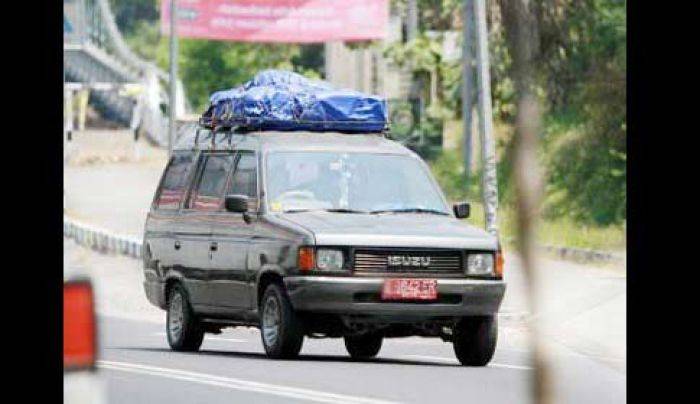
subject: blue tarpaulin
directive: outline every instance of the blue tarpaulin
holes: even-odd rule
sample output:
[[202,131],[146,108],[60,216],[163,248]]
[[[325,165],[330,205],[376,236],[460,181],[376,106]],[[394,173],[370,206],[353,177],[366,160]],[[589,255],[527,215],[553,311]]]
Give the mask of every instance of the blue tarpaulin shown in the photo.
[[349,90],[336,89],[329,83],[318,80],[312,80],[293,72],[274,70],[266,70],[256,75],[253,79],[241,86],[232,89],[214,92],[210,98],[210,106],[201,119],[202,124],[209,127],[236,127],[254,130],[293,130],[358,132],[382,132],[387,126],[387,107],[386,100],[380,97]]

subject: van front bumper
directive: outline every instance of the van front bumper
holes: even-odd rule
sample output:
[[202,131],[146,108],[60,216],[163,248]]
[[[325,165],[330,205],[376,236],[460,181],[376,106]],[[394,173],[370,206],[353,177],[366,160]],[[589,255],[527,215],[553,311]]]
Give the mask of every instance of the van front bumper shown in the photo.
[[291,276],[283,279],[293,307],[298,311],[321,313],[409,317],[464,316],[496,315],[504,295],[506,283],[501,280],[462,279],[437,279],[438,302],[391,302],[381,301],[380,296],[385,278],[334,277],[328,276]]

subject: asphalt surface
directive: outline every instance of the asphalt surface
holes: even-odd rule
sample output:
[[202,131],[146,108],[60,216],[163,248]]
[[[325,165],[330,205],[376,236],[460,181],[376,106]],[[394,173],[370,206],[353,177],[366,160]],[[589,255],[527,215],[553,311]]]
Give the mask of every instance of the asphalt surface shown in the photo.
[[[200,353],[181,353],[170,351],[165,336],[165,313],[147,303],[141,287],[142,277],[138,260],[125,257],[104,255],[76,245],[72,240],[64,240],[64,264],[67,270],[88,275],[93,279],[97,301],[99,346],[98,376],[103,382],[108,403],[211,403],[366,402],[439,402],[528,403],[533,372],[528,349],[527,327],[504,312],[500,318],[498,347],[493,361],[486,368],[468,368],[459,366],[450,344],[437,339],[413,338],[386,339],[377,359],[356,363],[348,357],[341,339],[306,339],[299,360],[268,360],[264,355],[258,330],[250,328],[227,329],[220,335],[207,334]],[[626,400],[626,373],[607,358],[583,353],[548,337],[552,355],[555,403],[620,403]]]
[[[118,403],[231,403],[349,402],[366,403],[397,402],[427,403],[431,402],[529,403],[529,386],[533,373],[527,351],[499,347],[491,364],[484,368],[462,368],[454,357],[451,345],[435,339],[409,338],[386,340],[378,357],[371,361],[354,362],[347,356],[341,339],[306,340],[299,359],[293,360],[270,360],[264,356],[258,332],[251,329],[229,330],[219,335],[207,335],[199,353],[179,353],[168,350],[163,324],[101,316],[99,325],[102,348],[99,371],[106,381],[109,402]],[[625,401],[625,376],[589,358],[563,352],[557,359],[555,370],[566,377],[567,383],[557,388],[557,402],[578,403],[619,403]]]

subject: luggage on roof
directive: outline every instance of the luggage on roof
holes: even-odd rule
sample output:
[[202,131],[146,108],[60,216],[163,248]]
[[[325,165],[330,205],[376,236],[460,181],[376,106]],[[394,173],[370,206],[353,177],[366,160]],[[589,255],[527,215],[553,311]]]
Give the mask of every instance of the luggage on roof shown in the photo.
[[320,131],[334,131],[355,133],[382,132],[387,128],[387,107],[386,100],[380,97],[349,90],[334,89],[329,83],[318,80],[312,80],[293,72],[274,70],[267,70],[257,74],[252,80],[238,87],[213,93],[210,98],[210,106],[200,119],[201,124],[209,128],[228,127],[236,127],[249,130],[275,130],[288,131],[297,130]]

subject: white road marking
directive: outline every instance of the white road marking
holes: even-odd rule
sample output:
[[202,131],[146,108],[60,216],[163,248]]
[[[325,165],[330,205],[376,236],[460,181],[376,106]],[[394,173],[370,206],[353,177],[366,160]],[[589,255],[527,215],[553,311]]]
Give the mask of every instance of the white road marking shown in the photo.
[[[617,357],[582,353],[575,351],[570,346],[565,350],[561,349],[550,352],[554,356],[570,356],[607,362],[620,363],[625,363],[625,357]],[[427,338],[423,340],[414,340],[397,338],[395,339],[390,339],[391,343],[397,342],[395,343],[414,345],[433,345],[431,346],[441,345],[442,341],[432,338]],[[531,354],[531,349],[507,348],[498,347],[496,351],[504,351],[515,352],[525,354]],[[451,360],[448,358],[443,358],[433,357],[433,358],[445,360]],[[500,367],[512,366],[510,365],[504,365]]]
[[[420,359],[440,362],[454,364],[459,364],[458,360],[456,359],[432,356],[416,355],[405,355],[401,358],[412,359]],[[533,367],[517,365],[505,364],[491,362],[486,366],[488,367],[503,368],[521,370],[534,370]]]
[[240,379],[187,371],[133,363],[99,360],[96,365],[101,368],[150,375],[232,389],[273,395],[325,403],[376,404],[391,404],[395,402],[363,397],[346,395],[301,388],[257,382]]
[[[218,341],[235,342],[249,342],[249,341],[245,339],[233,338],[220,337],[212,336],[207,334],[206,336],[205,334],[205,341],[210,340]],[[167,335],[166,334],[165,332],[158,332],[151,335],[156,336],[163,337]]]
[[205,341],[210,340],[221,341],[242,343],[249,342],[248,340],[235,338],[218,337],[205,335]]

